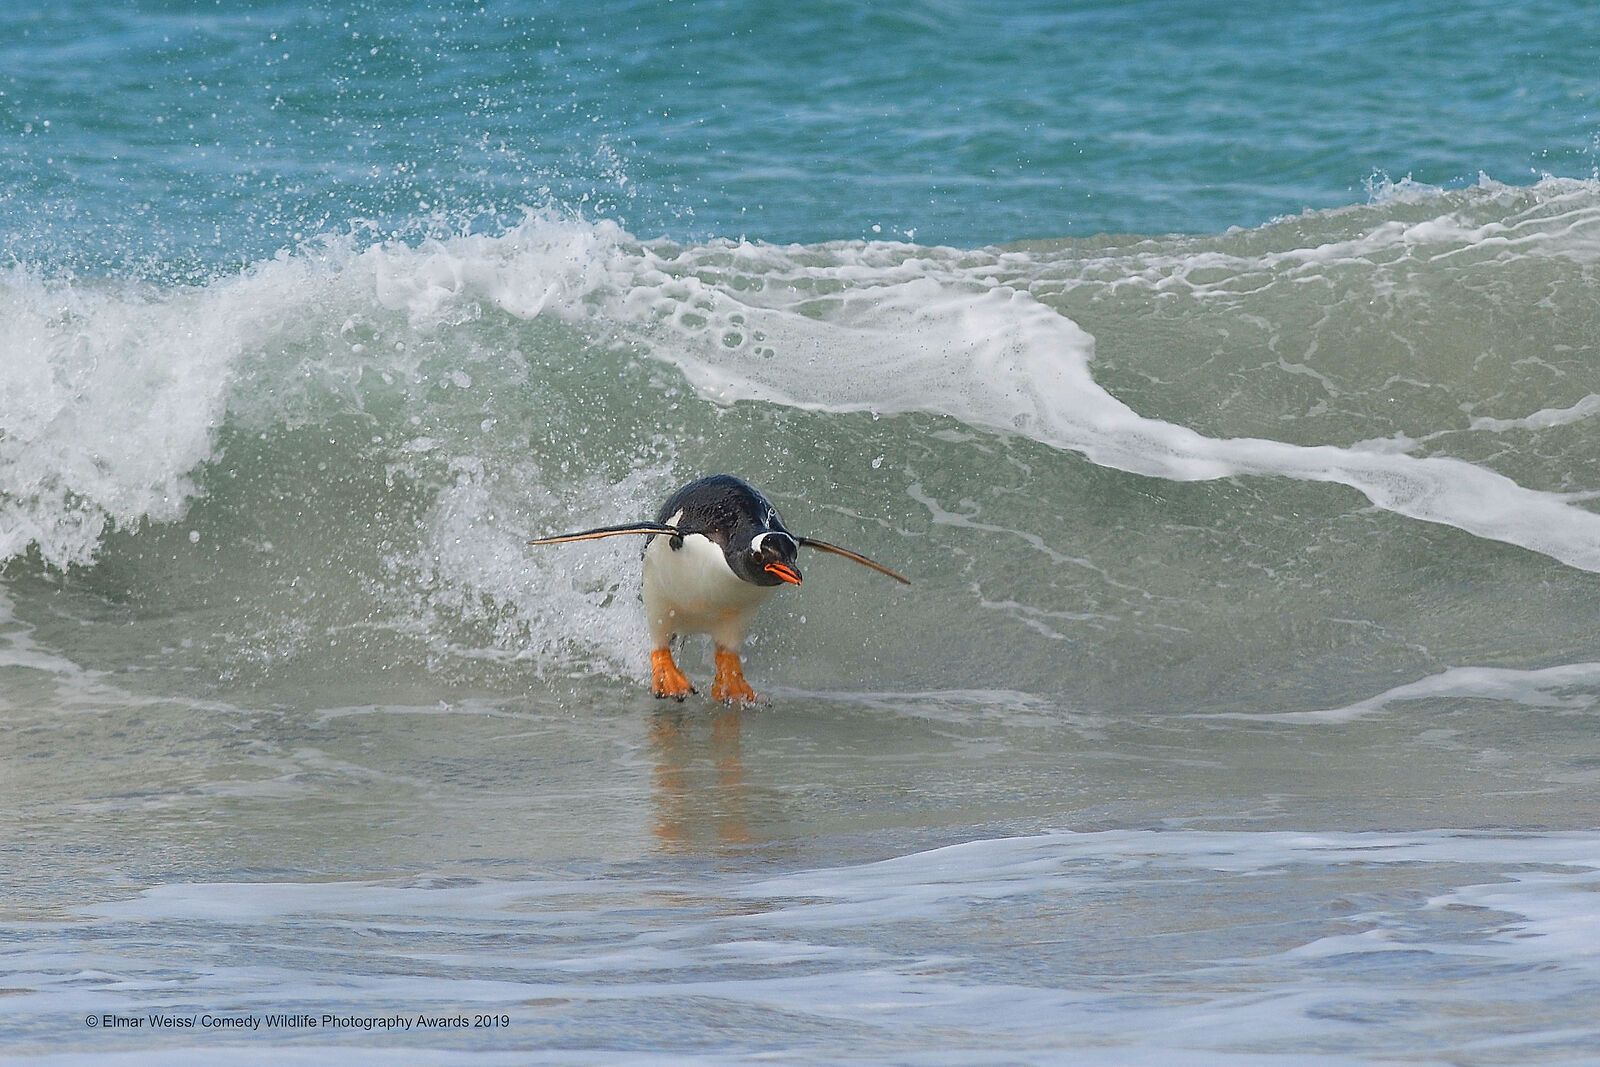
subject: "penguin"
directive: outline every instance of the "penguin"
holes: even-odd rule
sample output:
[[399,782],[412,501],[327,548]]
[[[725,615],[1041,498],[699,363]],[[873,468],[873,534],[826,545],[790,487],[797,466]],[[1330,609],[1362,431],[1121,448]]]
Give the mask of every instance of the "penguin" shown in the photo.
[[714,700],[732,704],[754,703],[758,698],[744,677],[739,651],[757,610],[780,587],[803,583],[796,556],[802,546],[844,557],[909,586],[910,581],[901,574],[849,549],[789,532],[769,499],[739,477],[722,473],[699,479],[680,488],[663,504],[654,522],[636,522],[534,539],[529,545],[547,545],[624,535],[644,535],[642,595],[650,635],[651,690],[656,697],[681,701],[697,691],[673,660],[670,643],[677,634],[706,633],[712,638],[715,649]]

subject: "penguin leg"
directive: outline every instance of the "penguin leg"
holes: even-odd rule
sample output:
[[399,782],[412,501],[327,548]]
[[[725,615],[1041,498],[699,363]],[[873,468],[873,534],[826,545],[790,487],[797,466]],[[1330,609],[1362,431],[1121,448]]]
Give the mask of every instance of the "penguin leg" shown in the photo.
[[744,677],[740,657],[737,651],[718,645],[715,650],[715,675],[712,691],[713,699],[732,704],[752,704],[757,702],[757,696]]
[[668,647],[664,646],[651,650],[652,693],[658,698],[672,698],[682,702],[688,695],[697,692],[689,680],[677,666]]

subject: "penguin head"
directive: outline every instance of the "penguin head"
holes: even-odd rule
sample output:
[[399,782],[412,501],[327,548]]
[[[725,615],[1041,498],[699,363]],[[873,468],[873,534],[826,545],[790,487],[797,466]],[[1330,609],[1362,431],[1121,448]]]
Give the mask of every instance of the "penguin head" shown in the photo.
[[729,564],[737,576],[744,580],[760,586],[777,586],[783,584],[801,584],[802,577],[797,564],[798,542],[791,534],[780,528],[754,527],[730,540],[727,553]]

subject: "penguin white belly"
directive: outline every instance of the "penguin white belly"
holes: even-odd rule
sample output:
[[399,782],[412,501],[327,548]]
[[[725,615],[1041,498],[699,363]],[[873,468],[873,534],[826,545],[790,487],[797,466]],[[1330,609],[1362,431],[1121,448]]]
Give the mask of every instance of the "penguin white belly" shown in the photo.
[[653,645],[661,649],[673,633],[707,633],[720,646],[737,650],[758,607],[770,597],[776,587],[762,587],[738,578],[728,565],[720,546],[701,534],[687,534],[678,549],[672,549],[669,536],[656,536],[646,549],[643,568],[643,598]]

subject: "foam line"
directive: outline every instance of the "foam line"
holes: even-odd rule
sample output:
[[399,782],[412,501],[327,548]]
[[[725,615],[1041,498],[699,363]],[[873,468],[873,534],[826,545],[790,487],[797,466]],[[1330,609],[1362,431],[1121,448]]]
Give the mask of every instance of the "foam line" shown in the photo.
[[1471,420],[1470,429],[1498,433],[1516,429],[1538,430],[1576,423],[1600,413],[1600,394],[1591,393],[1568,407],[1542,409],[1522,418],[1503,419],[1487,417],[1478,417]]
[[[304,400],[309,380],[361,407],[355,385],[368,370],[392,379],[414,376],[415,356],[338,342],[342,322],[405,320],[410,340],[431,340],[494,309],[518,319],[554,318],[632,335],[647,356],[676,368],[701,397],[720,404],[753,401],[828,413],[933,413],[998,433],[1023,435],[1110,468],[1180,482],[1269,475],[1346,486],[1385,511],[1537,552],[1581,570],[1600,573],[1600,517],[1579,505],[1580,494],[1541,492],[1472,462],[1371,445],[1303,445],[1252,437],[1208,437],[1182,425],[1140,415],[1102,388],[1091,373],[1095,339],[1033,295],[1059,285],[1058,266],[1107,285],[1138,282],[1142,265],[1166,278],[1220,270],[1229,284],[1325,278],[1332,269],[1385,267],[1401,256],[1415,269],[1464,250],[1586,264],[1600,258],[1600,211],[1593,184],[1549,181],[1527,190],[1486,189],[1451,195],[1433,221],[1383,216],[1417,209],[1411,200],[1308,219],[1304,246],[1225,254],[1194,239],[1144,241],[1123,260],[1030,260],[1028,252],[969,252],[891,243],[773,246],[721,241],[688,247],[637,241],[613,224],[537,216],[500,235],[468,235],[412,247],[331,239],[319,249],[266,261],[204,286],[95,286],[45,279],[20,266],[0,273],[0,309],[13,324],[7,360],[0,360],[0,560],[36,546],[47,563],[89,563],[108,527],[177,519],[198,491],[194,473],[211,461],[222,422],[300,422],[314,414],[281,408]],[[1523,420],[1477,420],[1475,429],[1556,426],[1600,411],[1590,396],[1569,408],[1541,410]]]
[[[1464,460],[1329,445],[1305,446],[1258,438],[1211,438],[1179,425],[1142,416],[1104,390],[1092,377],[1093,337],[1024,291],[998,285],[978,292],[926,277],[837,295],[819,306],[814,301],[786,308],[764,308],[692,279],[676,279],[714,326],[672,332],[670,343],[655,343],[650,354],[679,368],[698,394],[718,403],[751,400],[827,412],[937,413],[1001,433],[1017,433],[1125,472],[1179,481],[1202,481],[1245,475],[1270,475],[1348,486],[1383,510],[1535,551],[1585,571],[1600,572],[1600,518],[1560,495],[1529,489],[1502,475]],[[686,335],[731,330],[734,321],[759,332],[782,358],[752,358],[723,345],[682,343]],[[635,288],[626,304],[636,311],[647,303]]]
[[1457,667],[1390,689],[1359,702],[1342,707],[1310,711],[1263,714],[1226,713],[1209,717],[1302,723],[1343,723],[1377,714],[1394,704],[1409,701],[1438,698],[1501,700],[1532,707],[1567,708],[1591,706],[1593,699],[1562,697],[1559,691],[1570,688],[1600,686],[1600,663],[1586,662],[1529,670],[1481,667]]

